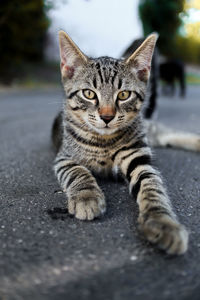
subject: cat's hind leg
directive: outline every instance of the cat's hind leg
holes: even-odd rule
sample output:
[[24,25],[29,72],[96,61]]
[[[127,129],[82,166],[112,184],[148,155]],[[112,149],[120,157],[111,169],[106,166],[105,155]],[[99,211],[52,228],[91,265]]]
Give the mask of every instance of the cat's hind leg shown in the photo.
[[200,135],[184,132],[182,132],[171,129],[164,125],[156,122],[150,121],[146,121],[147,136],[149,141],[150,145],[156,147],[171,147],[176,148],[193,151],[200,152]]

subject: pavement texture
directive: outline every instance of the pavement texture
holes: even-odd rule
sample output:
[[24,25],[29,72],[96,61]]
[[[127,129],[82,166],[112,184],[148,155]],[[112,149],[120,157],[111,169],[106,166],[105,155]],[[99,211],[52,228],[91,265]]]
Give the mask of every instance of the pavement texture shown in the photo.
[[[181,150],[165,149],[155,149],[156,164],[163,174],[174,208],[180,220],[190,231],[189,250],[184,256],[172,257],[156,249],[143,239],[137,229],[137,216],[138,212],[136,204],[129,195],[127,186],[123,183],[100,179],[99,183],[106,195],[108,206],[106,214],[102,217],[91,222],[79,221],[69,215],[66,209],[66,200],[58,185],[52,169],[52,162],[54,158],[50,140],[50,130],[53,119],[56,113],[62,105],[63,95],[61,89],[51,89],[36,91],[5,91],[0,93],[0,136],[1,140],[0,153],[0,300],[15,299],[46,299],[50,300],[65,299],[99,300],[166,299],[174,300],[200,299],[200,177],[200,154]],[[159,97],[158,119],[174,128],[200,133],[200,87],[189,87],[187,96],[184,100],[177,97],[171,98]]]

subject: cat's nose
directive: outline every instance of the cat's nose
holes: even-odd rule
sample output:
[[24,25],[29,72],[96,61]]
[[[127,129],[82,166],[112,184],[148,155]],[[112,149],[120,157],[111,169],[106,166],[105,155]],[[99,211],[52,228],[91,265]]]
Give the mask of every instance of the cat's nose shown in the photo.
[[112,115],[100,115],[100,117],[107,125],[113,118],[114,120],[114,116]]
[[99,108],[99,115],[102,120],[107,124],[113,119],[114,119],[116,112],[114,107],[110,106],[106,106]]

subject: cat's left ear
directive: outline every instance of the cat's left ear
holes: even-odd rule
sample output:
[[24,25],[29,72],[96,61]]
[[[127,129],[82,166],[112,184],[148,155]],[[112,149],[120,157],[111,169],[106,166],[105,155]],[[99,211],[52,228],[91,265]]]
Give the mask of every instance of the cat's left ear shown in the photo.
[[152,33],[154,34],[149,35],[137,50],[130,56],[125,60],[125,63],[131,67],[131,69],[135,70],[137,75],[140,80],[146,82],[148,79],[150,74],[151,64],[153,54],[158,35],[157,33]]
[[73,76],[76,69],[77,68],[85,64],[88,60],[88,59],[82,52],[78,47],[67,34],[63,31],[59,31],[59,36],[60,56],[60,60],[61,73],[63,78],[71,79]]

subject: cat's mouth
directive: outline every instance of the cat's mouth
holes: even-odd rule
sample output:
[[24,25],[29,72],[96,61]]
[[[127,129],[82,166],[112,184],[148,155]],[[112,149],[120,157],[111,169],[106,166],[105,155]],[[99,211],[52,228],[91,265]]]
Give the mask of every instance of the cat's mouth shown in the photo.
[[112,128],[108,125],[110,124],[105,124],[105,126],[103,127],[98,127],[94,125],[96,124],[91,124],[91,122],[87,122],[87,123],[91,129],[101,135],[109,135],[114,133],[114,131],[115,133],[117,129],[116,128]]
[[116,128],[110,128],[107,124],[106,126],[99,128],[95,127],[95,129],[94,127],[95,131],[101,135],[109,135],[114,133],[115,131],[116,133]]

